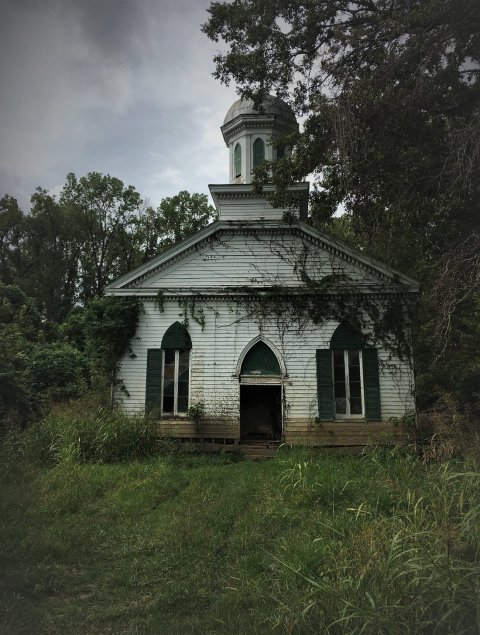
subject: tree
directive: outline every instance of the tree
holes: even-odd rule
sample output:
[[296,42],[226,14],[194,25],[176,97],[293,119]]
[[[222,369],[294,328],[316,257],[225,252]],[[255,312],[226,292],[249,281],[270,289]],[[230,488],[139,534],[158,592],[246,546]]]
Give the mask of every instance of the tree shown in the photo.
[[[289,101],[298,113],[306,115],[303,132],[288,140],[295,147],[291,157],[274,164],[265,164],[256,176],[260,186],[269,177],[278,185],[280,199],[284,186],[313,172],[317,184],[311,196],[312,223],[327,228],[340,203],[351,218],[350,227],[367,252],[420,279],[425,287],[415,332],[423,334],[417,344],[417,362],[427,375],[433,364],[444,364],[458,347],[474,340],[480,284],[480,10],[477,0],[277,0],[236,0],[210,4],[210,19],[202,28],[212,40],[224,39],[228,50],[215,56],[217,78],[226,83],[235,79],[242,95],[253,97],[259,106],[266,93],[274,92]],[[429,382],[423,396],[432,395],[437,384]],[[479,364],[470,364],[477,382]],[[465,347],[463,357],[477,355]],[[469,330],[462,340],[458,327]]]
[[10,196],[6,195],[0,201],[0,280],[5,284],[12,284],[17,277],[19,265],[19,247],[23,232],[24,220],[24,215],[19,207],[16,199]]
[[103,295],[105,286],[112,280],[128,271],[131,265],[132,235],[135,229],[142,202],[140,196],[133,186],[125,187],[122,181],[109,175],[103,175],[97,172],[92,172],[79,179],[72,173],[68,174],[66,183],[60,195],[60,202],[68,211],[71,216],[79,249],[79,299],[83,302]]
[[73,307],[77,298],[79,247],[75,234],[75,229],[71,211],[59,202],[45,190],[38,188],[31,198],[32,204],[31,213],[25,217],[23,238],[21,248],[22,271],[16,279],[26,294],[35,299],[36,306],[46,319],[56,323],[61,322]]
[[32,299],[27,297],[21,289],[14,285],[0,284],[0,433],[3,427],[14,425],[24,425],[32,415],[36,406],[29,379],[28,368],[28,362],[35,343],[38,339],[42,329],[42,323],[41,316],[35,307]]
[[144,262],[169,247],[192,235],[217,218],[215,208],[208,204],[208,200],[206,194],[191,193],[185,190],[174,196],[163,198],[156,211],[151,208],[146,210],[140,221],[140,230]]

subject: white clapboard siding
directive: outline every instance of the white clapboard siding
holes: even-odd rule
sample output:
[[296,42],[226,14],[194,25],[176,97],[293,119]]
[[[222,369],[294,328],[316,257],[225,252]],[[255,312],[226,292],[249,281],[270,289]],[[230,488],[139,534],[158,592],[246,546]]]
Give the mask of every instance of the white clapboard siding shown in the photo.
[[290,211],[287,209],[275,208],[263,198],[251,200],[247,200],[240,198],[231,198],[222,202],[219,214],[220,220],[231,221],[245,220],[247,221],[270,220],[281,220],[285,212]]
[[351,282],[377,286],[382,279],[373,270],[322,249],[313,241],[307,237],[257,232],[253,235],[244,235],[237,233],[223,232],[200,245],[196,249],[182,255],[172,262],[167,263],[138,282],[138,286],[149,289],[194,288],[217,288],[249,286],[263,287],[270,285],[298,286],[305,283],[301,278],[301,265],[313,280],[319,281],[330,274],[341,274],[347,276]]
[[[260,334],[260,327],[255,321],[243,319],[243,310],[222,299],[197,301],[196,309],[203,308],[205,316],[204,328],[190,317],[188,328],[192,340],[191,363],[190,404],[205,402],[207,422],[204,434],[218,437],[239,436],[240,385],[236,371],[239,358],[250,342]],[[315,350],[328,347],[337,323],[329,322],[319,327],[310,325],[299,334],[293,329],[283,331],[274,321],[262,325],[262,334],[280,353],[287,375],[284,379],[285,407],[285,429],[293,440],[296,435],[309,434],[312,442],[327,433],[314,422],[318,413]],[[160,348],[164,333],[173,322],[184,319],[178,301],[167,299],[162,313],[151,299],[145,300],[136,337],[131,341],[131,350],[121,361],[118,374],[119,384],[117,399],[125,411],[131,413],[144,411],[147,349]],[[392,417],[400,417],[413,408],[411,371],[406,363],[389,360],[386,352],[380,350],[379,357],[381,361],[380,382],[382,418],[385,422]],[[165,423],[162,431],[180,436],[193,436],[192,424],[185,419]],[[361,424],[350,422],[333,430],[350,432],[350,441],[363,438]],[[341,434],[336,438],[339,445],[342,438]]]

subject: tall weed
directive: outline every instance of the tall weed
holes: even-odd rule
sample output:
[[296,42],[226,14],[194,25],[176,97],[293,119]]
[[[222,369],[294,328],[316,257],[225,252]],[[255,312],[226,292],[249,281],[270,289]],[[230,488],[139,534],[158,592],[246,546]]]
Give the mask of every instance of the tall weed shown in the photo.
[[36,462],[55,463],[69,462],[86,463],[110,463],[143,458],[151,455],[156,451],[157,437],[156,421],[140,416],[128,416],[113,412],[106,408],[100,407],[93,410],[89,409],[60,413],[53,413],[31,426],[25,433],[23,444],[25,457]]
[[[460,469],[461,464],[453,462],[425,469],[416,458],[378,451],[365,456],[359,463],[359,474],[371,473],[370,489],[354,505],[338,497],[334,515],[318,524],[318,536],[313,543],[334,548],[334,557],[328,558],[328,566],[313,572],[298,560],[299,549],[296,544],[285,545],[285,557],[273,557],[272,568],[278,572],[271,585],[280,587],[287,571],[299,578],[299,585],[303,590],[293,602],[279,604],[272,622],[275,627],[302,633],[322,632],[332,634],[370,633],[392,635],[410,632],[472,634],[480,631],[480,612],[478,601],[480,582],[480,474],[474,470]],[[299,463],[284,471],[282,482],[287,484],[286,493],[318,491],[319,481],[312,462],[308,467]],[[379,483],[387,484],[393,494],[390,508],[378,504]]]
[[427,410],[420,411],[415,415],[411,413],[397,421],[417,448],[419,454],[425,463],[438,463],[460,458],[470,458],[479,461],[480,457],[480,435],[478,429],[478,419],[471,413],[465,413],[457,400],[451,393],[443,392],[438,395],[435,405]]

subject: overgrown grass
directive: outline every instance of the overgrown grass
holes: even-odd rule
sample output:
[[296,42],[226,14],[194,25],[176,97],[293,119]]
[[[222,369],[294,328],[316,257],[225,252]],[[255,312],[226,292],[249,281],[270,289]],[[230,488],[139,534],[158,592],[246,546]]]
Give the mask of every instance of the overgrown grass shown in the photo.
[[0,633],[179,633],[342,633],[478,633],[479,621],[478,595],[480,580],[480,492],[478,475],[470,466],[461,463],[427,466],[411,457],[392,452],[372,452],[362,457],[334,456],[313,451],[286,451],[268,462],[231,461],[227,456],[167,455],[119,464],[82,464],[68,460],[42,466],[29,463],[5,473],[1,491],[2,599]]
[[127,416],[100,405],[77,404],[72,408],[58,408],[44,418],[23,431],[14,430],[3,439],[3,450],[1,454],[4,466],[12,463],[12,456],[37,463],[56,464],[68,462],[89,463],[112,463],[149,457],[156,452],[158,445],[156,421],[140,416]]

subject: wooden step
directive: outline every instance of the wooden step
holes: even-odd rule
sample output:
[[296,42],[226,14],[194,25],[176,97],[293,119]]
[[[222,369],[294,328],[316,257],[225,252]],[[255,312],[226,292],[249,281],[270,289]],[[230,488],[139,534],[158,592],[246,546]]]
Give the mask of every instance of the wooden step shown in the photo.
[[276,456],[280,443],[279,441],[266,441],[262,442],[258,441],[248,441],[246,442],[241,442],[237,447],[244,457],[247,458],[256,460],[272,458]]

